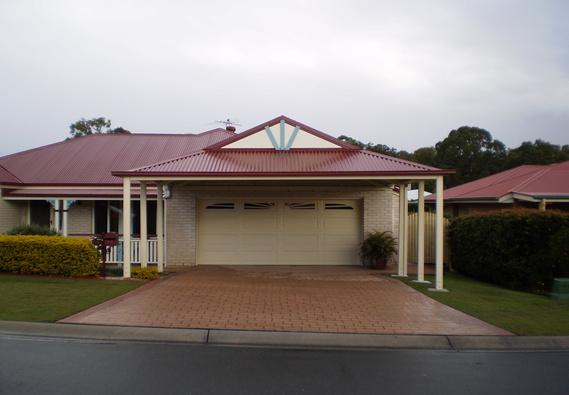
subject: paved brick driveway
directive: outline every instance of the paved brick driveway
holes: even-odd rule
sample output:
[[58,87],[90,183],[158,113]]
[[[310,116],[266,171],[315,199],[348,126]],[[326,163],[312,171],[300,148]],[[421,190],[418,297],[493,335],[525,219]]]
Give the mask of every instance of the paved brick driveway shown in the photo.
[[130,293],[62,320],[69,323],[169,327],[326,332],[363,333],[437,334],[505,335],[509,333],[435,301],[396,280],[382,276],[376,272],[358,267],[246,267],[200,266],[174,274],[165,279],[150,283]]

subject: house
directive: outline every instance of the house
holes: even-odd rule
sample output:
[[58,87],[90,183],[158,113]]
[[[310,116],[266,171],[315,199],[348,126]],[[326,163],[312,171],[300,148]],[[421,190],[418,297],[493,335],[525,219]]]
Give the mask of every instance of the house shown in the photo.
[[[164,265],[252,264],[277,265],[343,265],[359,263],[358,246],[366,233],[374,230],[389,231],[398,237],[400,248],[405,246],[407,203],[406,192],[412,182],[424,189],[424,181],[435,180],[441,192],[443,176],[452,172],[366,151],[284,116],[280,116],[241,133],[220,129],[197,134],[141,134],[93,135],[65,141],[0,158],[0,233],[20,224],[38,224],[52,227],[67,236],[88,237],[97,232],[112,231],[121,234],[121,244],[110,253],[108,260],[124,264],[124,276],[129,278],[131,264],[156,264],[160,271]],[[440,227],[437,288],[442,290],[442,215],[443,201],[437,201]],[[398,256],[398,275],[407,275],[406,256]]]
[[[523,165],[480,179],[444,190],[444,199],[446,212],[450,216],[457,216],[472,213],[515,208],[556,209],[569,211],[569,161],[548,165]],[[431,195],[425,199],[429,203],[435,203],[436,196]]]

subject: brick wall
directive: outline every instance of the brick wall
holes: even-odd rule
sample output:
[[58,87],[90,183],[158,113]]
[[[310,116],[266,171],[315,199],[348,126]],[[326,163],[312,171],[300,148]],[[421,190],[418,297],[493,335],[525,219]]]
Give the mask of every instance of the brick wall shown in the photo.
[[236,199],[254,196],[258,198],[281,198],[285,197],[298,198],[316,198],[359,199],[362,203],[362,234],[373,231],[390,231],[397,237],[398,221],[397,206],[393,207],[398,198],[390,188],[352,188],[344,187],[300,188],[266,187],[262,189],[242,188],[234,187],[214,190],[203,188],[199,189],[176,184],[173,188],[172,198],[167,201],[167,261],[169,265],[194,265],[196,261],[196,222],[197,214],[196,201],[200,199],[221,198]]
[[0,196],[0,233],[5,233],[14,227],[19,225],[23,225],[26,223],[27,209],[27,201],[13,201],[5,200]]

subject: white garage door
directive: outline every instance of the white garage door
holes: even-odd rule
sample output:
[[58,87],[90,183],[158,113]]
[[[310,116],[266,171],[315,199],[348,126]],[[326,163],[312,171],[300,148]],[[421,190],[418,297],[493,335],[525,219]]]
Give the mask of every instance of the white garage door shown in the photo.
[[235,265],[352,265],[359,264],[358,250],[361,239],[361,223],[359,202],[355,200],[234,200],[206,200],[198,202],[198,264]]

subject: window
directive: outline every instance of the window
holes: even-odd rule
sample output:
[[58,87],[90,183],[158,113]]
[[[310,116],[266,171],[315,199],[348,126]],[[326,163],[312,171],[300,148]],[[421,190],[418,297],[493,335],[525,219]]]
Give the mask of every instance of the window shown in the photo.
[[108,230],[108,201],[95,201],[94,214],[94,233],[97,234],[109,231]]
[[[113,232],[120,233],[119,227],[120,219],[122,215],[122,201],[95,201],[94,210],[94,233]],[[148,235],[156,235],[156,201],[147,201],[147,227]],[[131,227],[133,235],[140,235],[140,201],[131,201]]]
[[270,209],[275,206],[275,203],[265,202],[254,202],[248,203],[250,202],[245,202],[244,205],[244,209],[247,210],[265,210]]
[[49,228],[51,224],[51,205],[46,201],[42,201],[30,200],[30,224]]
[[209,210],[232,210],[235,208],[235,204],[233,203],[211,203],[213,204],[208,204],[205,208]]
[[122,205],[120,201],[95,201],[94,212],[94,233],[115,232],[119,233],[119,219],[122,212]]
[[[156,201],[147,201],[147,231],[148,235],[156,235]],[[131,213],[132,223],[132,235],[140,235],[140,201],[132,201]]]
[[342,203],[325,203],[325,209],[328,210],[352,210],[354,209],[351,205]]
[[285,203],[285,207],[286,206],[291,209],[296,210],[315,210],[317,205],[313,202],[292,202],[290,203]]

